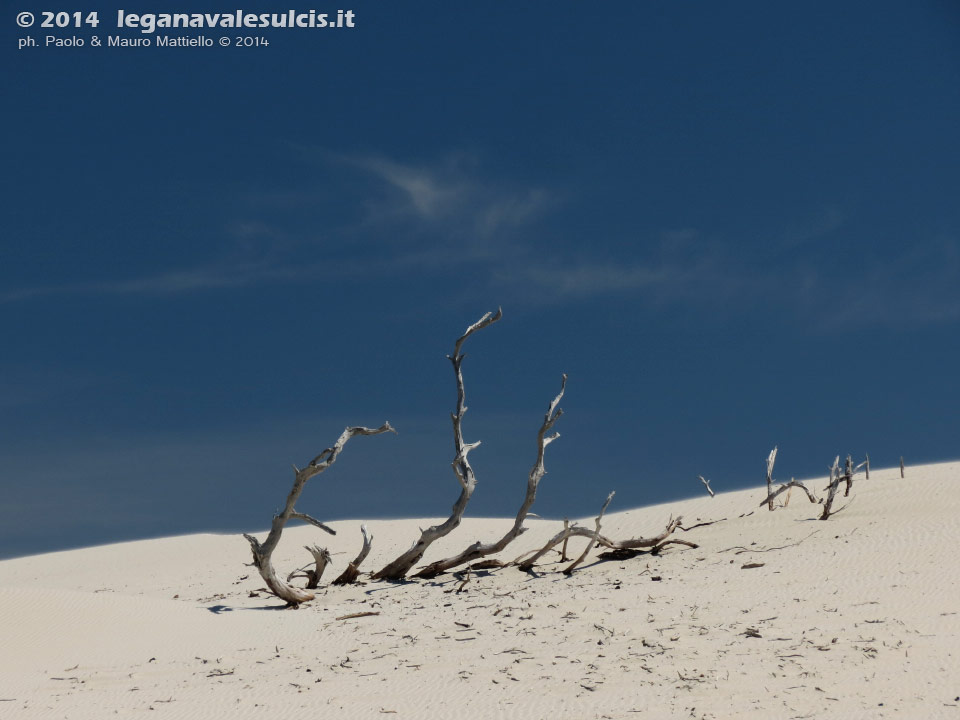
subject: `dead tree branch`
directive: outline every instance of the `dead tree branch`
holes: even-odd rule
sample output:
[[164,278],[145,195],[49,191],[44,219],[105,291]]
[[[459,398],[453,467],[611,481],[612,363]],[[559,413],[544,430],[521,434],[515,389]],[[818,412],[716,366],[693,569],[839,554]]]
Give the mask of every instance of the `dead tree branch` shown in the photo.
[[332,585],[344,585],[354,583],[358,577],[360,565],[370,552],[373,536],[368,534],[366,525],[361,525],[361,530],[363,541],[361,550],[357,557],[351,562],[341,575],[333,581]]
[[331,559],[330,553],[324,548],[323,549],[316,545],[312,546],[304,546],[310,552],[314,559],[314,568],[310,570],[309,565],[291,572],[287,577],[287,583],[292,582],[296,578],[302,577],[307,579],[306,589],[317,589],[321,577]]
[[701,475],[698,476],[699,479],[705,487],[710,496],[714,498],[715,494],[714,491],[710,487],[710,481],[706,479]]
[[852,458],[848,455],[845,465],[845,472],[843,478],[845,485],[844,497],[848,497],[852,488],[853,479],[855,474],[860,468],[862,466],[853,467]]
[[272,593],[293,607],[313,599],[315,594],[291,585],[276,574],[271,558],[287,522],[294,517],[307,521],[330,530],[312,518],[295,510],[295,506],[308,480],[324,471],[334,463],[348,441],[353,437],[359,435],[373,435],[395,431],[387,421],[381,428],[351,427],[346,428],[333,446],[324,450],[303,469],[295,468],[295,481],[286,501],[283,511],[274,516],[269,534],[262,544],[253,535],[243,534],[251,546],[254,563]]
[[523,524],[535,500],[539,483],[545,474],[544,457],[547,445],[560,437],[559,433],[547,434],[564,412],[558,405],[564,394],[567,377],[565,373],[562,377],[560,392],[549,405],[537,436],[538,451],[536,461],[529,474],[525,496],[522,504],[516,515],[513,526],[496,542],[484,544],[479,541],[471,545],[456,556],[437,561],[425,567],[415,574],[416,577],[430,578],[466,563],[501,552],[526,530]]
[[812,492],[812,491],[800,482],[796,482],[792,477],[790,482],[785,484],[781,484],[777,490],[772,493],[769,497],[761,502],[759,506],[761,507],[766,503],[771,502],[782,493],[790,488],[796,487],[803,490],[812,504],[817,504],[819,501]]
[[[575,524],[571,525],[565,519],[565,524],[564,529],[551,538],[543,547],[538,550],[526,552],[512,562],[517,565],[520,570],[525,571],[531,570],[535,563],[555,546],[561,543],[565,543],[568,538],[573,537],[594,537],[595,531]],[[564,553],[564,561],[566,558]]]
[[[830,481],[827,488],[828,494],[824,504],[823,510],[819,519],[822,520],[827,520],[832,513],[832,507],[838,487],[844,476],[840,474],[839,463],[839,457],[838,455],[830,469]],[[848,455],[846,463],[847,472],[852,472],[852,462]]]
[[843,507],[835,511],[831,509],[837,491],[841,482],[845,483],[844,497],[849,497],[853,482],[854,476],[862,469],[868,466],[868,460],[855,466],[850,455],[846,459],[842,475],[839,468],[839,455],[835,460],[831,469],[830,482],[827,488],[828,494],[820,520],[825,520],[838,513],[850,504],[850,501]]
[[[613,551],[633,552],[649,548],[651,552],[657,550],[670,543],[681,544],[691,547],[699,547],[695,544],[685,541],[667,539],[676,529],[681,529],[682,516],[670,519],[664,530],[660,534],[647,538],[641,537],[617,541],[606,537],[591,529],[576,525],[571,525],[565,520],[563,529],[549,540],[545,545],[528,558],[529,552],[517,558],[513,563],[522,571],[530,571],[536,562],[557,545],[565,542],[572,537],[584,537],[595,539],[597,544]],[[561,562],[568,559],[563,555]],[[696,524],[687,530],[700,526]],[[708,522],[701,525],[713,524]]]
[[768,508],[771,512],[774,510],[772,487],[773,480],[772,475],[777,453],[777,447],[775,447],[770,453],[767,459],[766,481],[768,492],[767,500]]
[[563,570],[564,574],[570,575],[576,567],[584,561],[588,554],[597,543],[600,536],[601,522],[603,516],[607,508],[615,495],[615,491],[612,491],[607,497],[605,502],[595,520],[595,529],[591,538],[588,542],[582,553],[576,560]]
[[324,548],[323,549],[316,545],[312,546],[304,546],[309,551],[314,558],[315,564],[314,570],[307,570],[307,580],[306,589],[315,589],[319,586],[319,582],[325,569],[329,563],[331,559],[330,553]]
[[298,519],[308,523],[332,535],[336,535],[336,531],[318,520],[304,513],[296,512],[292,512],[289,519]]
[[431,544],[449,533],[459,525],[476,484],[476,479],[467,457],[470,450],[476,448],[480,443],[464,443],[462,431],[462,420],[466,411],[464,386],[461,368],[464,356],[461,352],[462,345],[472,334],[500,320],[503,312],[499,309],[495,314],[488,312],[477,322],[470,326],[456,342],[453,355],[448,357],[452,363],[456,378],[458,398],[456,411],[451,415],[456,453],[452,466],[462,490],[452,509],[450,517],[442,524],[433,526],[421,531],[421,537],[412,547],[373,575],[373,579],[384,579],[397,580],[402,579],[421,558]]
[[603,559],[616,560],[623,560],[632,558],[645,553],[656,555],[666,546],[672,544],[677,544],[692,548],[698,548],[699,544],[679,539],[669,539],[648,548],[635,548],[613,549],[600,553],[599,557]]
[[[648,538],[643,537],[618,541],[611,540],[602,536],[597,537],[599,544],[612,549],[624,549],[622,550],[650,548],[664,544],[664,542],[676,529],[680,528],[682,520],[682,515],[675,518],[671,518],[664,530],[659,535]],[[683,544],[688,544],[695,547],[696,546],[683,540]]]
[[[788,491],[792,488],[798,488],[804,491],[811,503],[816,504],[819,502],[815,496],[807,487],[791,478],[790,482],[782,484],[775,490],[773,488],[774,479],[772,474],[776,458],[779,448],[775,447],[768,456],[766,474],[767,496],[759,505],[761,508],[765,503],[770,511],[774,511],[774,499],[784,492]],[[786,500],[789,501],[789,492]]]

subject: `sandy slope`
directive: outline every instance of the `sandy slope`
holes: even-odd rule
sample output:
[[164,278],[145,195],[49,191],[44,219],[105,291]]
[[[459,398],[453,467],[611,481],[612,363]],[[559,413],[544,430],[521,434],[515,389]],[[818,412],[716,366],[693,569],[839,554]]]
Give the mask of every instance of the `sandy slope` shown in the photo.
[[[0,562],[0,718],[258,718],[273,715],[372,718],[492,717],[515,718],[884,718],[960,718],[960,569],[955,555],[960,535],[960,462],[911,468],[903,483],[897,471],[877,471],[854,486],[854,504],[826,523],[815,521],[818,509],[795,493],[788,507],[772,513],[758,508],[763,489],[609,514],[603,532],[613,538],[657,533],[671,514],[683,513],[686,523],[727,518],[679,536],[702,544],[699,549],[667,549],[662,555],[596,563],[595,555],[570,579],[556,572],[555,554],[535,578],[511,568],[475,575],[458,595],[455,579],[326,589],[315,602],[296,611],[282,610],[265,594],[249,596],[263,584],[248,566],[248,544],[239,536],[200,535],[121,544]],[[360,548],[358,522],[343,521],[336,538],[321,537],[313,527],[290,528],[278,555],[278,566],[290,569],[309,560],[301,545],[326,540],[335,560],[328,581]],[[370,521],[375,547],[365,567],[376,568],[411,542],[426,520]],[[453,553],[475,539],[490,539],[509,525],[504,519],[471,519],[427,555],[427,561]],[[507,553],[509,560],[557,531],[558,522],[531,521],[531,529]],[[374,610],[377,616],[337,621],[338,615]]]

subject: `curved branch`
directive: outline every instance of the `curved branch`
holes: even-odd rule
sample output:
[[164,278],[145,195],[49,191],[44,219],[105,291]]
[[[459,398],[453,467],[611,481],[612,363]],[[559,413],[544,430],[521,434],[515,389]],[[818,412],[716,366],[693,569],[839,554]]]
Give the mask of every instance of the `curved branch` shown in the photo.
[[359,573],[358,569],[360,565],[370,552],[373,536],[368,534],[366,524],[360,526],[363,540],[363,542],[361,550],[357,557],[350,563],[345,571],[333,581],[332,585],[340,585],[351,584],[355,582]]
[[543,547],[538,550],[534,551],[534,554],[525,560],[522,560],[525,556],[530,555],[530,552],[525,553],[512,562],[517,565],[520,570],[525,571],[531,570],[535,563],[555,546],[571,537],[594,537],[594,531],[577,525],[570,525],[565,521],[565,528],[551,538]]
[[457,390],[457,402],[456,411],[451,415],[455,448],[455,456],[452,466],[461,488],[461,492],[451,511],[450,517],[442,524],[429,527],[421,531],[421,535],[412,547],[373,575],[373,579],[384,579],[397,580],[402,579],[421,558],[431,544],[459,526],[467,505],[476,485],[476,479],[467,457],[468,453],[479,445],[478,442],[468,444],[464,442],[462,431],[462,421],[467,409],[465,402],[465,393],[461,367],[464,357],[461,351],[464,341],[474,333],[500,320],[503,312],[499,309],[495,314],[488,312],[478,321],[469,327],[463,335],[456,341],[454,354],[447,357],[452,363],[456,378]]
[[593,530],[577,525],[570,525],[565,521],[564,529],[551,538],[544,546],[527,559],[523,560],[528,553],[520,556],[513,562],[520,570],[529,571],[537,561],[554,547],[572,537],[583,537],[594,538],[598,545],[614,550],[635,550],[647,548],[656,549],[670,543],[682,544],[695,547],[695,544],[686,541],[666,540],[673,532],[681,526],[682,517],[671,518],[663,532],[655,536],[647,538],[642,537],[618,541],[609,539]]
[[538,449],[536,461],[529,474],[525,496],[512,527],[496,542],[484,544],[478,541],[468,547],[456,556],[437,561],[416,572],[415,577],[430,578],[466,563],[501,552],[527,529],[523,525],[535,500],[538,486],[540,481],[546,473],[544,465],[545,448],[552,442],[559,437],[559,433],[547,435],[564,411],[557,406],[564,395],[567,378],[567,374],[562,374],[561,390],[549,405],[537,437]]
[[372,429],[358,426],[346,428],[332,447],[326,449],[310,462],[306,468],[299,469],[294,466],[295,480],[282,512],[274,516],[269,534],[262,544],[253,536],[247,534],[243,535],[250,542],[254,563],[272,593],[292,606],[314,599],[314,594],[293,586],[279,577],[272,563],[272,554],[279,542],[283,530],[288,520],[294,517],[322,526],[319,522],[295,510],[295,505],[309,479],[323,472],[334,463],[348,441],[358,435],[375,435],[387,432],[396,432],[388,422],[380,427]]
[[595,529],[592,537],[580,556],[576,560],[563,570],[564,574],[570,575],[577,566],[582,563],[589,553],[597,543],[600,536],[601,520],[606,510],[615,494],[615,492],[611,492],[607,497],[605,502],[601,509],[599,514],[595,520]]
[[799,481],[791,480],[789,483],[783,484],[775,491],[760,503],[760,507],[769,502],[771,502],[783,492],[792,487],[798,488],[804,491],[812,504],[817,504],[819,501],[809,489]]
[[[304,546],[313,557],[315,565],[314,569],[306,571],[306,576],[308,581],[306,585],[306,589],[316,589],[325,570],[331,559],[330,553],[324,548],[314,545],[315,546]],[[292,578],[288,577],[288,581]]]

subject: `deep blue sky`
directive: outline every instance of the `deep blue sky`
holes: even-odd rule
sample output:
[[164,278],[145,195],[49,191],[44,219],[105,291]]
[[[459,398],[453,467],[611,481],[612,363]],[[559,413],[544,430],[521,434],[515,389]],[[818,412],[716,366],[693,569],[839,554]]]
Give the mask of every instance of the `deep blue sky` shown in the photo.
[[[697,494],[701,472],[720,490],[762,483],[765,454],[779,444],[778,476],[821,474],[835,454],[870,452],[876,466],[960,457],[960,6],[949,0],[834,2],[369,2],[289,7],[356,11],[355,30],[252,30],[272,43],[260,49],[16,49],[15,12],[49,5],[27,0],[3,10],[0,256],[0,557],[174,532],[263,529],[290,487],[290,462],[305,463],[350,424],[394,423],[400,435],[354,439],[332,469],[309,486],[299,508],[323,518],[445,515],[460,489],[449,467],[454,384],[447,355],[465,326],[502,304],[505,319],[468,343],[466,438],[484,444],[470,456],[480,481],[469,515],[515,513],[535,451],[535,432],[564,371],[571,377],[536,510],[553,517],[592,513],[613,488],[618,509]],[[113,34],[116,11],[277,10],[277,3],[132,3],[64,8],[101,11],[100,35]]]

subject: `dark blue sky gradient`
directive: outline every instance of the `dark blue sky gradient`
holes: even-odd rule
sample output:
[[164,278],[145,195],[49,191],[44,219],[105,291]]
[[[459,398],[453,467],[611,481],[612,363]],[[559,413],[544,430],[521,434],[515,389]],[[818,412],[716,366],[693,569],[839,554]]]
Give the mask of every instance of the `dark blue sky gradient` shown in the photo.
[[[0,15],[3,50],[0,239],[0,556],[187,531],[246,531],[265,527],[290,486],[290,462],[305,463],[350,424],[394,423],[399,436],[354,439],[336,466],[309,486],[300,509],[323,518],[445,515],[457,495],[448,418],[456,396],[447,354],[465,326],[502,304],[504,320],[469,341],[464,369],[470,410],[464,424],[479,482],[469,515],[513,515],[535,454],[535,433],[565,371],[571,378],[536,511],[554,517],[592,513],[613,488],[618,509],[699,494],[701,472],[721,491],[761,483],[766,453],[779,444],[778,477],[818,475],[836,454],[870,452],[875,465],[955,459],[960,453],[960,8],[947,0],[783,3],[368,2],[291,8],[357,12],[356,29],[247,31],[269,39],[269,48],[17,49],[16,11],[48,7],[28,0]],[[267,4],[125,2],[127,12],[279,10]],[[101,6],[99,35],[140,33],[113,29],[118,5]],[[216,39],[236,32],[187,31]]]

